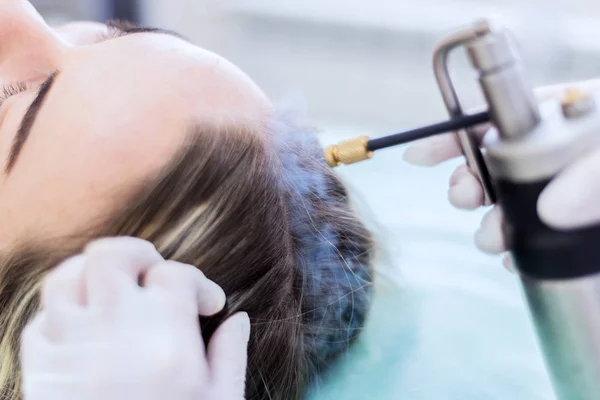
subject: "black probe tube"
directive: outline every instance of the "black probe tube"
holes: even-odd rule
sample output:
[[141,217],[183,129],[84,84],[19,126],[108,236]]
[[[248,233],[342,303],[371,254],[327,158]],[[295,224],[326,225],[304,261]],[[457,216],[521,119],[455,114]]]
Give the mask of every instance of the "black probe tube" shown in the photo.
[[486,111],[480,113],[469,115],[460,116],[447,121],[407,131],[387,136],[369,140],[367,146],[367,151],[374,151],[410,142],[439,134],[458,130],[490,121],[490,114]]

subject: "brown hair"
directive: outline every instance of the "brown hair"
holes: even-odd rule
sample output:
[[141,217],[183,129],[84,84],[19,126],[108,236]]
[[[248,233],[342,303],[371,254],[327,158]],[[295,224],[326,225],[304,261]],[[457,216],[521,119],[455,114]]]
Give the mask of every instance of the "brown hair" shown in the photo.
[[165,258],[195,265],[223,288],[228,298],[226,310],[215,317],[201,319],[203,335],[207,341],[220,322],[237,311],[247,311],[252,323],[246,393],[248,399],[300,399],[311,381],[356,338],[365,322],[371,295],[371,237],[350,206],[346,190],[339,180],[324,164],[320,148],[309,131],[280,119],[271,127],[195,127],[181,152],[160,174],[140,184],[113,215],[87,232],[53,242],[37,240],[0,258],[0,380],[2,399],[20,399],[20,378],[18,358],[20,332],[38,308],[37,290],[44,274],[68,256],[80,251],[90,239],[105,236],[132,236],[151,241]]

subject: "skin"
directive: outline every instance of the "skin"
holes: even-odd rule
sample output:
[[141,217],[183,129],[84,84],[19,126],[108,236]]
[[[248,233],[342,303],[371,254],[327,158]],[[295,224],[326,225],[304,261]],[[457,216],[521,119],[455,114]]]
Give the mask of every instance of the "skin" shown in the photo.
[[5,85],[20,81],[26,82],[31,89],[10,98],[0,108],[0,164],[4,170],[11,144],[26,110],[35,98],[39,86],[54,71],[60,71],[43,105],[20,156],[10,174],[2,172],[0,178],[0,248],[9,246],[23,237],[46,237],[71,233],[106,215],[120,203],[127,189],[164,166],[180,147],[191,123],[218,123],[222,121],[258,122],[267,118],[271,105],[263,92],[242,72],[222,57],[193,45],[182,39],[159,33],[138,33],[97,43],[98,35],[107,29],[103,24],[75,23],[54,29],[48,26],[29,3],[23,0],[0,0],[0,84]]

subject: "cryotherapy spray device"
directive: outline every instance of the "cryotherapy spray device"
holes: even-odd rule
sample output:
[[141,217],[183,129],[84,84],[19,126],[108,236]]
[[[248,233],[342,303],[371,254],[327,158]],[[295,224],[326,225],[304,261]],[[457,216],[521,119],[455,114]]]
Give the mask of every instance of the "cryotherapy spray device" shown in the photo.
[[[586,93],[578,89],[566,90],[563,100],[550,100],[538,104],[524,72],[509,31],[489,21],[482,20],[453,33],[439,43],[434,53],[433,68],[444,101],[451,118],[449,122],[385,138],[373,139],[361,137],[328,147],[324,156],[331,167],[369,159],[375,150],[454,129],[470,168],[480,180],[484,189],[487,204],[497,203],[502,208],[505,220],[504,235],[512,258],[521,280],[522,286],[556,396],[560,400],[600,400],[600,225],[574,230],[558,231],[544,224],[537,215],[537,201],[541,192],[556,175],[576,160],[600,145],[600,93]],[[478,82],[487,103],[487,112],[472,116],[464,115],[448,69],[448,57],[453,49],[464,48],[478,76]],[[487,119],[491,122],[493,131],[487,134],[481,152],[470,127]]]

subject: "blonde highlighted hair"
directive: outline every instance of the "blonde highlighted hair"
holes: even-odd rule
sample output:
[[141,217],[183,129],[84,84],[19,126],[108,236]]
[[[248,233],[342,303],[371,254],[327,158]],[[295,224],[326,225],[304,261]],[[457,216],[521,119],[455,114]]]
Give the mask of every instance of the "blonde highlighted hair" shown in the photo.
[[300,399],[311,382],[354,341],[359,334],[368,314],[372,287],[372,243],[370,234],[352,210],[345,187],[325,165],[320,147],[311,131],[280,117],[269,128],[235,127],[194,127],[181,151],[158,176],[151,177],[130,192],[120,209],[99,225],[66,238],[25,243],[0,256],[0,383],[2,399],[20,399],[19,340],[23,327],[38,309],[38,290],[42,277],[63,259],[81,250],[90,239],[105,236],[132,236],[152,241],[164,257],[197,266],[210,278],[223,287],[228,299],[226,310],[214,317],[201,319],[202,334],[207,341],[222,320],[236,311],[247,311],[252,322],[246,395],[248,399]]

